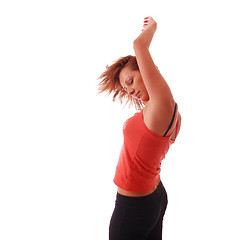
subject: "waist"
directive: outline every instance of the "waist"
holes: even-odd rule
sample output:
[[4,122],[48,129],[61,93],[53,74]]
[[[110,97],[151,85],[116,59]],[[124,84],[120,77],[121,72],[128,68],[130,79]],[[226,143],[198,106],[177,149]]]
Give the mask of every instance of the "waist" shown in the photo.
[[149,195],[155,191],[158,186],[160,182],[160,177],[157,183],[151,190],[144,192],[134,192],[125,190],[119,187],[118,186],[118,190],[117,190],[120,195],[122,195],[130,197],[141,197]]

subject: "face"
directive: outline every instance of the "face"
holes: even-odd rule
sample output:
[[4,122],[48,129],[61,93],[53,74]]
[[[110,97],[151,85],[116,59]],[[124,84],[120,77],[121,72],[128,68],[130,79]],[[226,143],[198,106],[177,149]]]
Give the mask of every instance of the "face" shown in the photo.
[[137,99],[139,99],[145,102],[149,100],[149,96],[143,81],[141,76],[140,71],[136,70],[132,70],[129,66],[125,66],[120,73],[119,77],[120,83],[123,88],[128,94]]

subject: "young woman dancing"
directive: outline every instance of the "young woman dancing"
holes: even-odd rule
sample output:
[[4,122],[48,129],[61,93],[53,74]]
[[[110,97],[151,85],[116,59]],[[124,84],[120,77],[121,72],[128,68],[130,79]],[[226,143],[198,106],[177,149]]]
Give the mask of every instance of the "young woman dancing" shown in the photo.
[[155,32],[157,28],[157,24],[152,17],[145,18],[142,33],[133,41],[133,46],[136,56],[130,56],[122,57],[110,66],[107,66],[106,70],[100,77],[99,92],[107,91],[109,93],[114,92],[113,101],[118,96],[121,102],[124,99],[131,102],[140,111],[130,118],[124,123],[123,130],[124,140],[115,174],[114,181],[118,188],[115,206],[110,223],[109,230],[109,240],[158,240],[162,239],[162,224],[163,218],[167,205],[167,194],[163,185],[160,179],[160,174],[161,162],[164,158],[171,144],[175,141],[180,129],[181,117],[169,87],[154,62],[149,51],[149,47]]

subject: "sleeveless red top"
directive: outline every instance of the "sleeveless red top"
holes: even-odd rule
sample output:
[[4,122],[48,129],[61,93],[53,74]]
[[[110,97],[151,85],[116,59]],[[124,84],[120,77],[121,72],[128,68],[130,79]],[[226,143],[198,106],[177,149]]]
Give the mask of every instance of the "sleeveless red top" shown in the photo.
[[[137,113],[132,117],[127,120],[124,124],[123,128],[124,142],[121,151],[114,178],[114,183],[119,187],[127,191],[140,192],[145,192],[153,189],[159,180],[160,177],[161,163],[169,149],[170,145],[175,142],[170,139],[172,135],[165,137],[159,135],[151,131],[145,124],[143,118],[143,110]],[[177,129],[179,130],[180,119],[180,115],[177,111],[175,116],[178,118],[176,124]],[[176,137],[178,133],[177,130]]]

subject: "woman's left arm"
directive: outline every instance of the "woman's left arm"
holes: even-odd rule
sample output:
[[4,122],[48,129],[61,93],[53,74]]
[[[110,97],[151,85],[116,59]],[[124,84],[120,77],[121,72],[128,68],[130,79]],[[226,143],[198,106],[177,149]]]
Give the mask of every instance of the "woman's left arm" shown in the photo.
[[147,17],[149,18],[145,18],[144,24],[142,32],[134,41],[133,45],[137,60],[141,75],[149,95],[150,101],[153,105],[157,106],[160,108],[168,106],[173,106],[174,100],[170,89],[167,83],[163,77],[154,63],[149,50],[150,45],[153,37],[157,28],[157,24],[152,17]]

